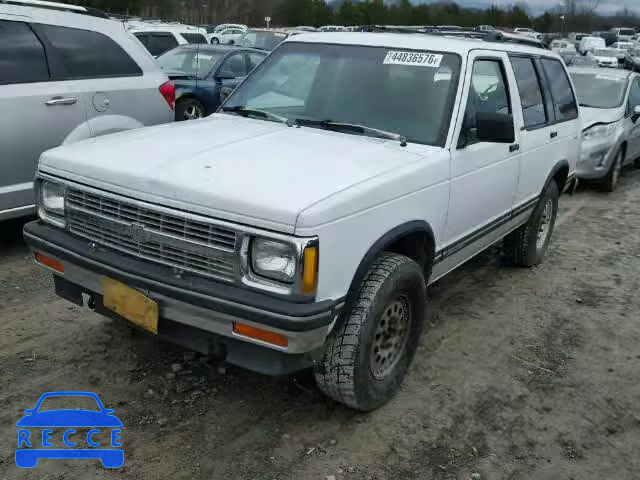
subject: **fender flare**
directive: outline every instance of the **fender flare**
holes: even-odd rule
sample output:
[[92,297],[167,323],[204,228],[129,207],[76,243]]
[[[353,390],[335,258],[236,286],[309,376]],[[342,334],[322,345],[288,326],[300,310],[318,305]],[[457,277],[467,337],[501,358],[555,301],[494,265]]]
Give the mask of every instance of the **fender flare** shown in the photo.
[[362,281],[367,271],[378,255],[400,238],[413,233],[426,233],[430,240],[431,248],[430,257],[433,262],[435,255],[435,237],[432,228],[426,221],[420,220],[413,220],[397,226],[390,230],[379,238],[368,250],[361,260],[351,281],[347,295],[347,304]]
[[[565,159],[561,159],[563,160],[558,161],[551,170],[543,186],[543,188],[540,194],[545,191],[550,182],[554,179],[555,175],[563,168],[568,168],[568,175],[567,180],[571,178],[571,174],[569,162]],[[564,191],[565,185],[560,185],[559,188],[561,195]]]

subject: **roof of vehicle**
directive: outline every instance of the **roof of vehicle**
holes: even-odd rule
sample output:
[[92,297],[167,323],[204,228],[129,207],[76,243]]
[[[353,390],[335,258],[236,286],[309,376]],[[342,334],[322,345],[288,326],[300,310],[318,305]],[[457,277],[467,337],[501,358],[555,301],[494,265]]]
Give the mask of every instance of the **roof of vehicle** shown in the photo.
[[105,12],[94,8],[68,4],[58,2],[42,0],[0,0],[0,4],[15,6],[27,7],[61,11],[66,12],[87,15],[107,19],[109,18]]
[[456,53],[465,56],[469,51],[479,49],[534,54],[538,55],[542,52],[550,56],[559,58],[554,52],[540,48],[522,44],[498,41],[486,41],[479,38],[474,38],[424,33],[349,32],[305,33],[285,40],[290,42],[327,43],[362,46],[372,46],[440,51]]
[[268,53],[263,50],[246,47],[237,46],[233,45],[207,44],[187,44],[178,46],[173,49],[166,52],[162,55],[179,50],[193,50],[205,52],[213,52],[226,53],[240,51],[248,51],[266,55]]
[[571,73],[578,73],[596,75],[605,75],[609,77],[624,78],[628,78],[634,74],[630,70],[614,69],[604,69],[597,67],[580,66],[578,67],[569,67],[568,70]]
[[147,31],[173,31],[179,33],[203,33],[204,29],[202,28],[189,25],[168,23],[131,23],[127,25],[128,30],[132,32]]

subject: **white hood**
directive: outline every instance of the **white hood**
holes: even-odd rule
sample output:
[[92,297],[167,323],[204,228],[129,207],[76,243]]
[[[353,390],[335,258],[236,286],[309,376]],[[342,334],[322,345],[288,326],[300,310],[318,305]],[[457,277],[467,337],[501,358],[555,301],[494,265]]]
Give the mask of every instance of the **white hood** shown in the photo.
[[583,124],[583,130],[597,123],[610,123],[618,121],[624,116],[624,107],[610,109],[592,108],[586,107],[581,107],[580,111]]
[[216,114],[202,120],[163,125],[118,133],[56,148],[42,154],[39,167],[41,171],[110,191],[147,201],[255,226],[293,232],[298,214],[306,208],[352,186],[422,158],[396,142],[306,128],[289,127],[283,124],[220,114]]

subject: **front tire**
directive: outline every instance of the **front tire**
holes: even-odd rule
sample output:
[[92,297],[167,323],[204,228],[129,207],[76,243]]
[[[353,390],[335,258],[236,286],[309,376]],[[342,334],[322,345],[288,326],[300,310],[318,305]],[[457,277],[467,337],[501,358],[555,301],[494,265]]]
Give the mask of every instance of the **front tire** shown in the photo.
[[542,195],[528,222],[507,236],[504,243],[506,256],[517,266],[530,267],[539,264],[544,258],[555,224],[558,208],[559,189],[555,181],[551,180]]
[[416,262],[405,256],[391,253],[383,253],[372,264],[357,291],[352,305],[326,341],[322,359],[314,370],[317,385],[324,394],[349,407],[361,411],[371,411],[388,401],[397,391],[414,356],[426,312],[426,282],[422,269]]
[[616,154],[609,171],[603,181],[602,185],[602,189],[607,192],[613,192],[616,188],[619,182],[619,179],[621,175],[624,161],[624,152],[621,148]]

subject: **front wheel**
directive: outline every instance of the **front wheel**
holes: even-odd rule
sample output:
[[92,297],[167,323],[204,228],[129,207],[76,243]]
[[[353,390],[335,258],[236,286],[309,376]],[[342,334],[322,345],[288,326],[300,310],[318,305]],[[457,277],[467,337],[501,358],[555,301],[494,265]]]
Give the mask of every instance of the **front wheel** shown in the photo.
[[369,269],[355,295],[355,299],[342,321],[330,335],[325,344],[322,360],[316,366],[314,372],[317,385],[327,396],[351,408],[361,411],[370,411],[387,402],[398,389],[414,356],[426,311],[426,282],[421,267],[408,257],[391,253],[382,253]]
[[551,180],[542,194],[540,200],[527,223],[517,229],[506,237],[504,243],[506,256],[517,266],[529,267],[539,264],[545,256],[555,224],[558,208],[559,189],[555,181]]
[[211,40],[211,44],[216,45],[218,45],[220,42],[218,38],[214,37]]
[[616,154],[609,171],[603,181],[602,185],[602,189],[607,192],[613,192],[617,187],[622,170],[624,158],[624,153],[621,148]]

